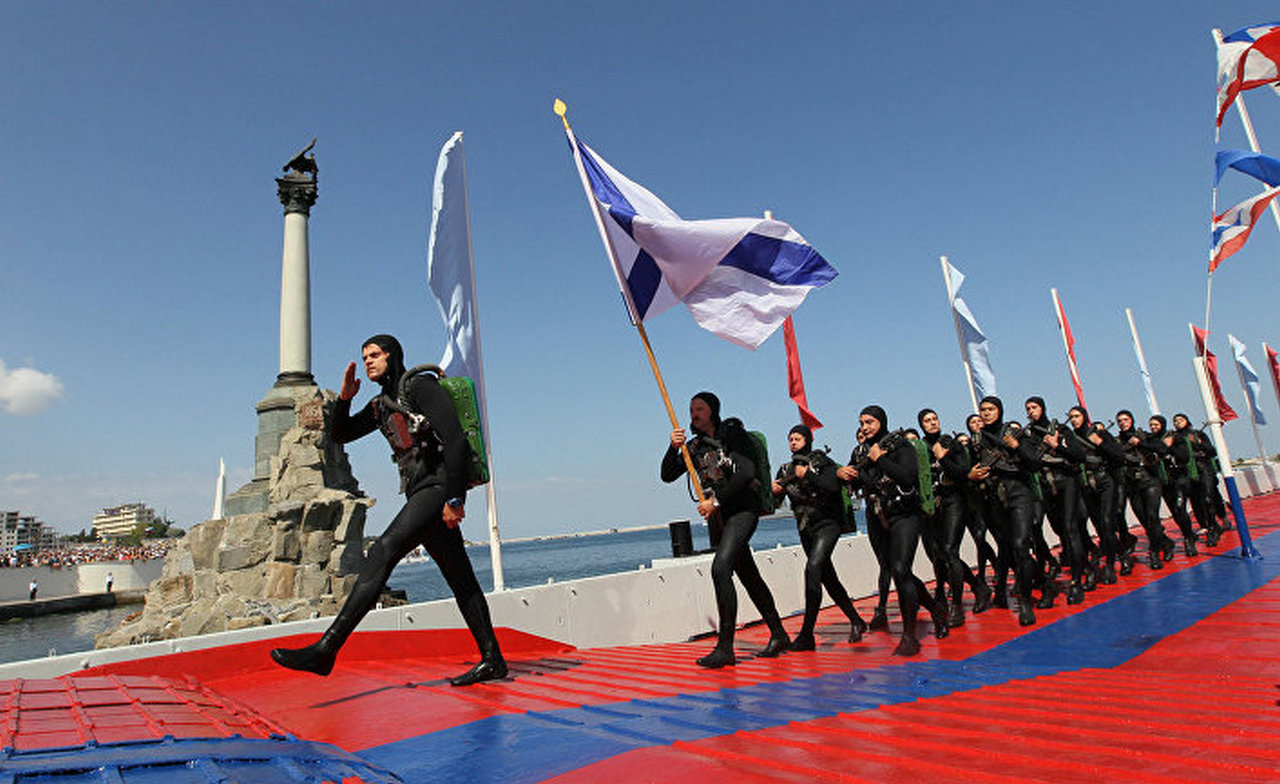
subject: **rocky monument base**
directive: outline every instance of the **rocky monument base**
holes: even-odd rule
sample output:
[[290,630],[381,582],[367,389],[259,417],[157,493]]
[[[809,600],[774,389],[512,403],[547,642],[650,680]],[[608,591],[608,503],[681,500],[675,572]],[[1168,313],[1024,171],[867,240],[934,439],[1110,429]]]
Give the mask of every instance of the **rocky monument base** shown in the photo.
[[352,587],[363,553],[362,545],[366,511],[375,502],[361,494],[341,446],[329,442],[326,425],[332,410],[335,394],[312,385],[273,388],[272,396],[290,395],[294,402],[295,424],[280,435],[279,447],[269,461],[269,473],[249,484],[267,488],[265,510],[211,519],[194,526],[167,556],[161,577],[149,586],[143,611],[117,628],[97,635],[97,649],[258,626],[335,614]]

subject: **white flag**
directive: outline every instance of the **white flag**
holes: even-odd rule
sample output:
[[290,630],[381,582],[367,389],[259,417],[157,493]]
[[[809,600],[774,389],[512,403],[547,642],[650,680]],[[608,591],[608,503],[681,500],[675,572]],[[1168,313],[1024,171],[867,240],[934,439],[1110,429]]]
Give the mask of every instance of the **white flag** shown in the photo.
[[483,388],[476,329],[476,320],[463,144],[462,133],[457,131],[444,145],[439,155],[432,194],[432,207],[427,262],[428,284],[437,302],[446,330],[446,344],[440,365],[448,376],[470,376],[481,396]]

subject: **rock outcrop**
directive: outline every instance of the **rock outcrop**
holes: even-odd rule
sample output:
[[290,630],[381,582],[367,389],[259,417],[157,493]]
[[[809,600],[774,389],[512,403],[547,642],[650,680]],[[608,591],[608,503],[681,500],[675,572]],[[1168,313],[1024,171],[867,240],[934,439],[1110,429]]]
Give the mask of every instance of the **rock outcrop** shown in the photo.
[[117,628],[98,635],[95,647],[102,648],[252,627],[334,614],[353,586],[361,557],[366,511],[375,502],[360,493],[341,447],[329,442],[324,425],[332,411],[333,393],[310,386],[295,391],[297,424],[282,435],[277,455],[271,459],[267,510],[208,520],[193,527],[167,556],[162,575],[148,589],[143,611]]

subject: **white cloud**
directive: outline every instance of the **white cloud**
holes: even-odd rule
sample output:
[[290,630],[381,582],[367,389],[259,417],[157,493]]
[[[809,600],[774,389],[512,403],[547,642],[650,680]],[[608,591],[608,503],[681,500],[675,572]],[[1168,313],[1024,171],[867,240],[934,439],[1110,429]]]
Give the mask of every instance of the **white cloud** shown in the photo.
[[62,382],[54,375],[41,372],[32,368],[18,368],[11,371],[6,368],[4,362],[0,359],[0,405],[10,413],[20,416],[33,416],[45,412],[53,402],[62,398],[64,389]]

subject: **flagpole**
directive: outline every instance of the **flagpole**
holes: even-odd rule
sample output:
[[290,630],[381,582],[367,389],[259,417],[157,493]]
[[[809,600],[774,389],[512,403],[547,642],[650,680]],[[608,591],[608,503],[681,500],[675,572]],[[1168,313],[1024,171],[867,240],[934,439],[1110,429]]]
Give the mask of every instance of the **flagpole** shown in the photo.
[[944,255],[939,257],[941,262],[943,277],[957,338],[968,391],[971,399],[972,409],[976,414],[978,410],[978,402],[973,381],[972,371],[965,346],[962,329],[954,302],[954,292],[951,280],[948,257]]
[[[1234,103],[1250,144],[1251,151],[1257,154],[1262,153],[1251,120],[1250,115],[1244,102],[1243,94],[1237,94]],[[1280,207],[1273,201],[1270,205],[1271,212],[1279,230],[1280,230]],[[1221,47],[1223,40],[1221,29],[1215,28],[1211,32],[1217,46]],[[1206,318],[1206,331],[1209,325]]]
[[[567,119],[567,106],[559,99],[555,99],[553,110],[561,119],[568,137],[577,170],[600,235],[620,283],[624,278],[619,273],[617,253],[605,227],[604,219],[600,212],[598,203],[590,188],[574,135]],[[637,330],[657,384],[673,430],[681,427],[642,320],[638,316],[634,302],[626,286],[622,284],[621,289],[630,316]],[[690,453],[686,445],[682,444],[680,450],[697,499],[701,503],[706,497]]]
[[1159,408],[1141,344],[1130,308],[1126,308],[1125,312],[1130,327],[1135,353],[1137,357],[1144,382],[1144,387],[1147,394],[1150,412],[1152,416],[1160,414]]
[[1070,344],[1067,338],[1064,316],[1056,288],[1051,288],[1051,295],[1054,305],[1055,316],[1063,343],[1069,370],[1077,396],[1078,403],[1082,408],[1086,407],[1077,366],[1073,357]]
[[[486,485],[486,494],[493,589],[496,593],[505,590],[505,585],[497,507],[496,478],[492,454],[491,431],[489,424],[479,310],[475,272],[468,198],[463,198],[464,224],[466,229],[467,255],[469,263],[473,328],[480,395],[482,431],[485,435],[484,441],[486,463],[489,467],[490,480]],[[465,158],[465,146],[460,145],[462,168],[463,192],[469,195]],[[463,134],[459,131],[459,142]]]
[[1233,358],[1240,384],[1248,406],[1251,424],[1262,465],[1266,466],[1267,462],[1260,433],[1256,419],[1255,409],[1257,402],[1253,397],[1246,381],[1240,361],[1240,357],[1235,357],[1234,345],[1231,341],[1239,342],[1229,333],[1229,344],[1233,346]]
[[[1261,557],[1253,544],[1246,520],[1230,460],[1230,455],[1222,427],[1222,422],[1217,403],[1209,383],[1206,362],[1208,334],[1206,329],[1203,352],[1193,358],[1193,366],[1205,411],[1207,421],[1217,452],[1217,459],[1229,497],[1241,542],[1241,556],[1247,559],[1257,559]],[[1194,344],[1196,338],[1194,325],[1188,324]]]

